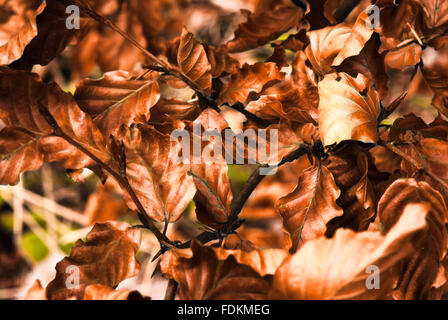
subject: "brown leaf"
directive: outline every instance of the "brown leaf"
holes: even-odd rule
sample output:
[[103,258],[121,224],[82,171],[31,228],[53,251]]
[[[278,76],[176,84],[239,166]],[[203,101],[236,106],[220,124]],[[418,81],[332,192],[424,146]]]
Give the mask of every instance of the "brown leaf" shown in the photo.
[[292,63],[292,68],[291,79],[293,83],[296,88],[300,98],[300,106],[310,114],[312,118],[316,121],[318,120],[318,113],[317,111],[319,103],[319,97],[317,84],[316,80],[316,76],[311,68],[306,65],[307,58],[305,54],[301,51],[296,54],[296,56]]
[[103,78],[96,80],[86,79],[79,83],[74,96],[81,109],[91,115],[95,123],[106,138],[111,134],[116,134],[122,124],[128,126],[136,122],[148,120],[150,116],[150,110],[157,102],[160,96],[159,86],[157,82],[152,79],[133,80],[130,73],[123,71],[106,72]]
[[[246,265],[250,267],[262,276],[275,274],[276,271],[283,261],[289,254],[286,249],[261,249],[256,247],[252,248],[245,248],[240,246],[237,248],[228,249],[222,247],[218,248],[214,248],[216,255],[219,260],[226,260],[229,256],[233,256],[238,264]],[[227,237],[226,242],[229,241]]]
[[0,24],[1,35],[0,40],[0,65],[7,65],[21,57],[24,49],[28,44],[37,34],[36,17],[42,13],[46,6],[46,1],[40,1],[28,2],[20,2],[18,1],[14,8],[8,8],[9,3],[4,4],[6,10],[11,9],[11,15],[5,23]]
[[212,227],[225,223],[230,215],[230,206],[232,199],[232,193],[227,175],[228,168],[223,158],[221,162],[210,163],[204,161],[200,164],[193,164],[191,167],[191,174],[193,177],[197,191],[195,197],[196,213],[199,221]]
[[[327,75],[319,84],[319,94],[320,98],[319,107],[319,124],[322,140],[325,146],[340,142],[344,140],[358,140],[364,142],[376,143],[378,137],[377,128],[377,119],[380,111],[379,98],[377,91],[370,85],[366,83],[366,79],[360,75],[355,79],[344,73],[339,73],[338,79],[333,75]],[[366,95],[361,94],[365,90],[367,90]]]
[[[72,249],[70,256],[65,258],[56,265],[56,277],[47,287],[47,295],[50,300],[56,300],[73,298],[80,299],[84,298],[84,291],[89,284],[100,284],[115,288],[122,281],[128,278],[134,277],[139,271],[139,265],[135,258],[136,251],[138,250],[140,242],[140,231],[123,222],[108,221],[104,223],[97,223],[88,234],[86,243],[79,239]],[[70,281],[77,275],[77,269],[79,272],[79,288],[68,288],[66,283],[74,284]]]
[[73,1],[69,0],[46,0],[46,6],[44,11],[36,17],[37,31],[37,36],[32,39],[25,48],[22,57],[11,65],[17,69],[30,70],[34,64],[47,65],[55,57],[64,50],[67,45],[73,40],[80,36],[85,27],[91,22],[82,15],[80,19],[80,29],[68,29],[66,26],[66,20],[68,16],[66,13],[66,7],[73,5]]
[[445,116],[448,116],[448,85],[447,68],[446,68],[448,60],[448,36],[444,36],[432,41],[429,46],[423,51],[422,58],[422,73],[426,82],[431,88],[434,91],[435,95],[432,102],[437,109]]
[[209,96],[211,92],[211,66],[207,58],[207,55],[203,46],[195,39],[193,35],[184,28],[181,35],[179,47],[177,55],[177,61],[182,73],[186,75],[198,88],[202,90]]
[[409,204],[417,202],[426,204],[428,212],[427,218],[428,230],[421,235],[422,241],[416,249],[408,259],[404,261],[400,267],[400,279],[395,297],[401,299],[419,299],[427,297],[432,284],[436,277],[438,272],[440,262],[446,253],[447,247],[448,235],[445,227],[448,217],[447,207],[442,195],[427,183],[423,181],[417,181],[414,179],[399,179],[392,184],[385,192],[378,204],[378,213],[383,227],[386,232],[398,224],[398,220],[402,219],[405,209]]
[[388,86],[389,78],[386,72],[385,63],[385,58],[384,54],[379,54],[378,50],[381,45],[381,40],[378,33],[373,33],[370,39],[366,42],[364,47],[358,55],[351,56],[347,58],[336,68],[338,72],[345,72],[356,78],[358,73],[361,73],[368,78],[371,79],[376,86],[379,92],[384,97],[388,91]]
[[300,98],[299,93],[295,86],[289,81],[284,80],[262,91],[260,98],[256,101],[252,101],[246,106],[246,110],[256,114],[265,119],[273,119],[277,118],[302,123],[314,122],[313,117],[309,114],[308,110],[302,107],[303,102]]
[[403,71],[408,67],[414,66],[420,62],[422,54],[422,48],[417,44],[411,44],[400,49],[387,52],[385,59],[385,63],[389,68],[396,69]]
[[235,38],[227,43],[226,46],[231,53],[242,52],[265,44],[281,35],[283,33],[294,27],[298,26],[299,22],[302,17],[302,11],[295,7],[289,6],[280,6],[275,9],[263,11],[256,13],[251,13],[247,10],[241,10],[242,14],[247,18],[247,21],[239,25],[235,33]]
[[[240,215],[241,219],[261,220],[262,219],[277,218],[278,214],[275,209],[275,204],[279,198],[292,192],[297,184],[297,176],[301,175],[303,171],[309,168],[311,164],[310,163],[308,157],[301,157],[300,159],[283,165],[279,168],[275,175],[266,176],[252,193],[244,206]],[[245,237],[249,239],[254,242],[254,237]]]
[[343,214],[342,210],[336,204],[336,200],[339,196],[340,192],[334,181],[332,174],[326,167],[318,165],[303,172],[298,181],[297,186],[291,193],[279,199],[276,205],[277,210],[283,219],[283,223],[286,229],[291,234],[293,245],[290,252],[295,252],[298,248],[308,241],[323,235],[326,230],[326,223],[335,217]]
[[44,155],[38,150],[38,142],[39,138],[22,130],[8,127],[0,131],[0,153],[1,157],[0,168],[0,180],[1,184],[15,184],[19,182],[19,177],[21,173],[30,170],[34,170],[40,168],[43,162]]
[[[41,112],[39,104],[48,110],[61,130],[68,136],[100,159],[107,162],[110,156],[106,148],[102,135],[91,119],[89,115],[80,110],[72,96],[62,91],[56,83],[43,84],[36,74],[22,71],[15,71],[5,68],[0,70],[0,117],[8,128],[21,130],[29,135],[28,142],[35,141],[38,147],[39,154],[34,155],[32,159],[40,159],[43,153],[45,161],[60,161],[65,168],[78,169],[91,165],[93,160],[63,139],[52,135],[53,130]],[[31,150],[33,144],[26,144],[27,148],[18,150],[20,155]],[[37,169],[37,163],[33,164],[22,164],[23,168],[29,166]],[[24,135],[21,134],[20,143],[24,144]],[[17,182],[17,177],[9,177]],[[12,152],[12,148],[4,151]],[[32,160],[29,153],[27,158]]]
[[204,46],[206,51],[208,60],[211,66],[212,77],[217,78],[224,74],[232,74],[236,72],[240,67],[239,61],[230,56],[227,48],[223,46],[216,48],[212,46]]
[[282,80],[284,76],[279,71],[275,63],[271,62],[265,63],[260,62],[253,65],[245,64],[237,73],[233,74],[229,82],[225,83],[222,89],[218,101],[220,105],[225,102],[232,104],[238,101],[244,103],[251,92],[260,93],[265,85],[269,82],[275,80]]
[[342,216],[334,218],[328,225],[327,236],[331,236],[336,228],[342,227],[346,228],[350,228],[355,231],[362,231],[367,229],[375,213],[376,202],[375,201],[375,196],[372,185],[368,177],[368,158],[366,152],[358,144],[351,142],[343,146],[328,158],[328,162],[327,166],[333,175],[336,185],[341,189],[341,196],[336,200],[337,205],[343,209],[344,213]]
[[199,115],[201,110],[198,104],[196,103],[185,102],[185,101],[175,98],[171,99],[166,99],[162,98],[152,107],[151,112],[150,123],[158,123],[169,122],[175,120],[188,120],[192,121],[196,119]]
[[[384,236],[377,232],[361,232],[357,233],[347,229],[339,229],[331,240],[323,237],[307,242],[301,249],[283,263],[277,271],[274,277],[274,290],[273,297],[281,299],[360,299],[385,298],[385,296],[392,287],[391,275],[392,267],[413,252],[411,242],[416,233],[425,228],[426,207],[422,204],[415,204],[407,207],[398,223]],[[367,290],[365,279],[372,274],[366,268],[373,265],[380,269],[381,282],[380,290]]]
[[[124,141],[127,162],[126,173],[130,184],[134,190],[138,198],[150,217],[158,221],[167,221],[172,222],[177,220],[192,199],[196,191],[192,177],[188,175],[189,165],[182,163],[179,155],[181,144],[175,141],[171,141],[170,136],[160,132],[151,126],[143,125],[138,125],[127,130],[120,136],[116,138]],[[138,210],[129,195],[125,192],[124,197],[129,207],[133,210]]]
[[316,72],[323,76],[331,71],[332,66],[338,66],[347,58],[358,55],[362,50],[374,31],[374,29],[368,27],[367,21],[370,21],[366,11],[362,11],[352,28],[344,24],[340,24],[309,32],[307,34],[310,40],[310,45],[306,48],[305,52]]
[[164,255],[162,262],[162,272],[170,278],[174,278],[179,284],[179,298],[187,300],[221,300],[225,299],[240,300],[255,300],[266,299],[271,283],[272,276],[261,276],[253,269],[246,265],[238,263],[233,255],[228,256],[225,260],[220,260],[215,252],[213,248],[200,245],[197,241],[193,241],[190,255],[181,254],[173,250]]

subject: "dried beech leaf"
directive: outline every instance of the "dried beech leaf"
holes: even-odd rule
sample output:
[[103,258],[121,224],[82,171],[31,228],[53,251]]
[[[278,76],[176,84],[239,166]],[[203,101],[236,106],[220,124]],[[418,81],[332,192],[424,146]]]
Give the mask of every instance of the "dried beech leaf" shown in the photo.
[[317,83],[315,79],[316,77],[312,69],[306,65],[307,58],[305,54],[300,51],[296,55],[292,63],[292,68],[291,79],[293,83],[296,88],[300,98],[300,106],[309,113],[312,118],[316,121],[318,120],[318,113],[317,111],[319,103],[319,97]]
[[331,71],[332,66],[338,66],[347,58],[358,55],[364,47],[374,31],[374,29],[368,27],[367,21],[369,21],[366,11],[362,11],[353,27],[342,24],[308,32],[307,34],[310,40],[310,45],[306,48],[305,52],[312,65],[316,72],[323,76]]
[[[192,177],[188,175],[189,165],[182,163],[179,155],[181,144],[175,141],[171,141],[170,136],[161,132],[150,126],[141,125],[131,128],[122,136],[116,137],[123,140],[125,145],[127,166],[126,171],[129,182],[133,188],[137,196],[150,217],[158,221],[167,221],[172,222],[177,220],[192,199],[196,191]],[[133,210],[138,210],[128,193],[124,191],[124,197],[129,207]]]
[[[63,259],[56,266],[56,277],[47,287],[47,295],[50,300],[65,300],[70,298],[83,299],[86,287],[91,284],[100,284],[111,287],[115,287],[122,281],[128,278],[134,277],[139,271],[139,265],[135,258],[136,251],[138,250],[140,242],[140,230],[133,228],[126,223],[122,222],[109,221],[104,223],[97,223],[92,229],[87,236],[87,241],[78,240],[72,250],[70,256]],[[70,282],[74,272],[79,272],[79,288],[67,288],[66,281]]]
[[23,3],[14,9],[20,9],[21,12],[18,12],[13,9],[11,16],[7,19],[7,23],[3,24],[0,24],[0,65],[7,65],[21,57],[24,49],[28,44],[37,34],[36,17],[43,12],[46,6],[46,2],[43,0],[37,8],[32,8],[34,5]]
[[245,102],[251,92],[260,93],[262,90],[264,85],[273,80],[282,80],[283,76],[279,71],[275,63],[271,62],[265,63],[260,62],[253,65],[245,64],[237,73],[233,74],[229,82],[225,83],[222,89],[218,100],[219,104],[226,102],[230,104],[237,102]]
[[107,179],[106,184],[98,184],[97,190],[91,194],[87,200],[84,213],[91,225],[92,224],[98,222],[104,222],[110,220],[118,220],[122,216],[128,213],[129,211],[122,197],[122,193],[117,182],[112,179]]
[[214,77],[219,77],[224,73],[228,74],[232,74],[236,72],[240,67],[239,61],[230,56],[226,47],[222,46],[217,48],[210,46],[205,46],[206,51],[208,60],[210,62],[212,75]]
[[46,65],[65,49],[68,44],[81,35],[86,26],[91,22],[83,16],[80,17],[80,29],[67,29],[66,22],[68,16],[66,13],[66,8],[74,3],[72,0],[46,0],[46,6],[44,11],[36,17],[37,31],[37,36],[32,39],[25,48],[21,57],[12,64],[15,68],[25,70],[30,70],[34,64]]
[[385,57],[385,62],[388,67],[393,69],[397,69],[403,71],[408,67],[414,66],[421,61],[422,49],[418,44],[411,44],[411,45],[404,47],[400,49],[388,52]]
[[44,155],[38,150],[38,142],[39,138],[22,130],[7,127],[0,131],[0,153],[1,157],[0,168],[0,180],[1,184],[15,184],[19,182],[19,177],[21,173],[30,170],[34,170],[40,168],[43,162]]
[[336,205],[336,200],[339,196],[340,192],[334,181],[332,174],[325,166],[318,166],[304,171],[299,178],[296,188],[289,194],[279,199],[276,205],[277,210],[283,219],[283,223],[287,231],[291,234],[293,245],[290,251],[295,252],[303,243],[323,235],[326,230],[326,223],[335,217],[343,214],[342,209]]
[[341,189],[341,195],[336,202],[343,210],[344,214],[340,217],[336,217],[328,226],[327,236],[333,234],[334,229],[339,227],[350,228],[355,231],[362,231],[367,229],[375,213],[376,202],[373,187],[368,177],[368,157],[365,151],[358,144],[352,143],[348,143],[329,157],[327,166],[333,175],[337,186]]
[[358,73],[361,73],[372,81],[376,86],[379,92],[384,97],[388,91],[388,86],[389,78],[386,72],[385,63],[385,58],[384,54],[379,54],[378,51],[381,44],[381,40],[378,33],[373,33],[370,39],[366,42],[364,47],[359,54],[347,58],[336,68],[338,72],[345,72],[356,78]]
[[448,85],[447,87],[448,79],[447,73],[448,51],[448,36],[443,36],[431,42],[429,47],[424,50],[422,54],[422,73],[426,82],[431,88],[434,91],[435,95],[432,102],[435,106],[444,116],[448,116]]
[[[426,207],[421,204],[415,204],[407,207],[397,224],[384,236],[377,232],[361,232],[357,233],[347,229],[338,229],[333,238],[329,239],[322,237],[308,242],[298,251],[281,265],[274,276],[274,297],[282,299],[355,299],[384,298],[393,285],[390,272],[392,267],[404,258],[411,255],[413,251],[411,241],[417,232],[425,228]],[[379,267],[382,282],[379,290],[368,290],[365,281],[371,273],[366,272],[366,268],[372,265]]]
[[281,35],[283,33],[297,26],[302,16],[302,11],[298,8],[290,6],[280,6],[273,10],[268,10],[257,13],[251,13],[247,10],[242,10],[242,14],[247,18],[247,21],[239,25],[235,33],[235,38],[227,43],[226,46],[231,53],[249,50],[265,44]]
[[75,99],[82,110],[88,113],[92,116],[95,123],[106,138],[111,134],[115,134],[122,125],[128,126],[135,122],[148,120],[150,116],[150,110],[157,102],[160,96],[159,87],[157,81],[143,79],[141,80],[133,80],[128,72],[122,71],[106,72],[103,78],[98,80],[85,79],[78,84],[75,94]]
[[242,264],[250,267],[262,276],[275,274],[277,269],[288,255],[287,251],[283,249],[266,249],[262,250],[257,248],[252,250],[248,250],[238,249],[232,250],[221,248],[216,248],[215,252],[219,260],[226,260],[229,256],[233,256],[236,260],[238,264]]
[[364,46],[371,37],[374,31],[374,29],[370,27],[371,22],[367,12],[367,10],[363,10],[361,14],[358,17],[355,23],[352,28],[351,33],[343,45],[341,50],[333,61],[333,66],[337,66],[341,64],[345,59],[349,57],[358,55],[360,53]]
[[[339,73],[339,80],[332,75],[327,75],[319,84],[319,94],[320,98],[319,107],[319,125],[322,139],[325,146],[340,142],[344,140],[358,140],[364,142],[376,143],[378,137],[377,128],[377,119],[380,111],[379,96],[376,90],[372,87],[368,86],[359,76],[355,79],[344,73]],[[367,90],[366,95],[361,94],[366,88]]]
[[[56,83],[43,84],[36,74],[22,71],[15,71],[5,68],[0,70],[0,117],[9,129],[3,133],[5,134],[21,130],[28,135],[28,140],[24,140],[25,136],[22,132],[18,141],[23,147],[17,150],[19,158],[25,154],[28,161],[39,161],[44,154],[44,161],[60,161],[65,168],[78,169],[91,165],[94,161],[63,139],[52,135],[53,130],[41,112],[39,104],[46,108],[64,133],[100,159],[107,162],[110,156],[107,150],[101,133],[95,125],[89,115],[80,110],[72,96],[62,91]],[[25,170],[38,168],[38,162],[25,164],[16,163]],[[12,146],[7,146],[4,152],[9,153],[13,152]],[[40,153],[33,155],[29,154],[32,149]],[[19,178],[10,176],[7,180],[13,181]],[[37,143],[37,148],[33,149],[33,143]]]
[[421,242],[412,254],[400,265],[400,278],[397,289],[393,296],[398,299],[418,299],[427,298],[433,282],[436,278],[442,258],[446,255],[448,235],[445,225],[448,220],[448,213],[445,201],[440,193],[425,182],[412,179],[399,179],[392,184],[384,193],[378,204],[378,213],[385,232],[394,227],[405,213],[405,209],[408,205],[416,202],[426,204],[428,213],[427,218],[428,230],[421,235]]
[[208,95],[211,93],[211,66],[208,60],[204,47],[195,39],[193,35],[184,28],[181,35],[177,59],[178,64],[182,72],[196,85]]
[[314,122],[313,117],[309,114],[309,110],[302,106],[303,102],[300,98],[299,92],[290,81],[283,81],[270,87],[263,91],[259,99],[255,101],[251,101],[246,107],[247,110],[258,115],[265,119],[276,118],[303,123]]
[[211,163],[204,161],[200,164],[192,164],[191,168],[192,170],[191,174],[193,177],[197,191],[195,196],[196,212],[199,221],[212,227],[216,225],[225,223],[230,215],[230,206],[232,199],[232,194],[229,181],[227,174],[228,167],[223,158],[222,161]]
[[150,123],[158,123],[169,122],[175,120],[188,120],[192,121],[198,117],[200,113],[200,108],[197,103],[186,102],[182,100],[174,98],[172,99],[167,99],[161,98],[151,110],[151,114]]
[[215,252],[213,248],[200,245],[197,241],[193,241],[191,249],[192,251],[190,257],[180,254],[173,250],[164,255],[162,265],[162,271],[170,278],[174,278],[179,284],[179,298],[187,300],[221,300],[225,299],[240,300],[255,300],[266,299],[271,283],[272,276],[268,275],[263,277],[258,274],[254,269],[246,265],[238,263],[233,255],[228,256],[225,260],[220,260]]

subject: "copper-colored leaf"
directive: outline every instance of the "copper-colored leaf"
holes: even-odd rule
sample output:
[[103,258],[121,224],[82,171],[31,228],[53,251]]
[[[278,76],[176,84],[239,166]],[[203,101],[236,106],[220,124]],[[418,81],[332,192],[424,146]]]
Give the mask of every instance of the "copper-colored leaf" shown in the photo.
[[368,19],[367,12],[363,11],[352,28],[344,24],[340,24],[309,32],[307,34],[310,40],[310,45],[306,48],[305,52],[314,68],[321,76],[331,71],[331,66],[339,66],[346,58],[358,55],[375,30],[369,27],[367,23]]
[[[106,149],[102,134],[95,125],[89,115],[80,110],[72,96],[62,91],[56,83],[43,84],[36,74],[22,71],[15,71],[5,68],[0,71],[0,117],[9,129],[9,134],[14,129],[23,131],[17,143],[27,147],[19,149],[19,155],[31,151],[32,144],[25,144],[24,133],[28,135],[28,142],[35,141],[38,147],[32,150],[41,152],[32,156],[28,154],[28,159],[41,159],[43,154],[46,161],[60,161],[66,168],[79,169],[92,164],[92,159],[60,137],[51,136],[53,130],[42,113],[40,107],[46,108],[60,129],[68,136],[103,161],[109,161],[109,153]],[[18,164],[24,168],[30,166],[25,170],[38,168],[37,163],[31,164]],[[12,153],[12,149],[4,150]]]
[[[7,65],[20,58],[26,45],[37,35],[36,17],[43,12],[46,6],[46,2],[41,0],[40,6],[38,1],[31,3],[17,1],[17,5],[15,8],[11,8],[11,16],[8,18],[6,23],[0,24],[0,65]],[[8,4],[4,4],[6,9],[8,9]],[[37,3],[38,7],[34,7]]]
[[220,93],[219,102],[221,104],[225,102],[232,104],[238,101],[244,103],[251,92],[260,93],[264,85],[273,80],[282,80],[283,76],[279,71],[275,63],[271,62],[265,63],[260,62],[253,65],[245,64],[237,73],[233,74],[229,82],[225,83]]
[[105,137],[108,138],[110,134],[115,134],[122,125],[128,126],[135,122],[148,120],[150,116],[150,110],[157,102],[160,96],[159,87],[157,82],[151,79],[133,80],[130,73],[123,71],[107,72],[102,79],[96,80],[86,79],[78,84],[75,94],[75,99],[82,110],[92,115],[94,121]]
[[[84,291],[89,284],[102,284],[111,287],[116,287],[120,282],[137,274],[139,270],[139,265],[135,258],[136,251],[139,247],[140,239],[140,230],[130,227],[127,223],[110,221],[103,223],[97,223],[88,234],[86,243],[79,239],[72,249],[70,256],[65,258],[56,265],[56,277],[47,287],[47,295],[49,299],[66,299],[71,298],[82,299],[84,296]],[[77,288],[72,280],[79,274],[79,285]],[[67,286],[68,283],[74,286]]]
[[443,115],[448,116],[448,85],[447,87],[448,79],[447,75],[448,49],[448,36],[444,36],[433,40],[430,44],[430,46],[425,49],[422,54],[422,73],[425,80],[434,92],[435,94],[432,102]]
[[12,64],[15,68],[26,70],[30,70],[34,64],[46,65],[61,52],[62,52],[69,43],[81,35],[83,29],[89,24],[89,20],[82,15],[80,18],[80,29],[68,29],[65,24],[68,17],[66,13],[67,6],[73,5],[73,0],[46,0],[46,6],[44,11],[36,17],[37,31],[37,36],[32,39],[25,48],[22,56]]
[[[161,132],[150,126],[143,125],[139,125],[129,129],[125,132],[123,137],[119,136],[117,138],[123,140],[125,144],[127,165],[126,172],[129,182],[143,206],[151,218],[160,221],[176,221],[192,199],[196,191],[192,177],[188,175],[189,165],[182,163],[179,152],[182,145],[176,141],[171,141],[170,136]],[[124,196],[129,207],[134,210],[137,210],[135,204],[125,191]]]
[[343,146],[339,150],[329,157],[327,167],[333,174],[336,184],[341,190],[341,194],[336,203],[343,209],[344,213],[341,217],[337,217],[329,223],[328,228],[327,236],[333,234],[334,229],[339,227],[350,228],[356,231],[366,230],[375,214],[375,209],[376,203],[372,185],[368,177],[368,157],[365,151],[357,143],[351,142]]
[[293,253],[300,246],[308,241],[323,235],[326,230],[326,223],[330,221],[334,217],[342,215],[342,210],[336,204],[336,200],[339,196],[340,192],[334,181],[332,174],[326,167],[318,165],[303,172],[294,191],[279,200],[276,205],[278,212],[282,216],[284,225],[286,229],[291,235],[293,243],[291,250]]
[[448,220],[448,213],[446,204],[441,194],[427,183],[423,181],[417,181],[414,179],[399,179],[392,184],[385,192],[378,204],[378,212],[383,228],[387,231],[397,225],[399,219],[403,219],[405,209],[409,204],[417,202],[426,204],[428,212],[427,219],[428,227],[428,231],[421,235],[421,242],[409,259],[405,260],[400,267],[400,280],[394,296],[401,299],[416,299],[427,298],[432,284],[436,277],[439,269],[440,262],[445,255],[447,248],[448,235],[445,225]]
[[197,191],[195,197],[196,211],[198,218],[198,220],[210,226],[215,226],[216,223],[221,224],[226,222],[230,214],[230,204],[232,200],[232,194],[229,181],[227,174],[228,167],[223,158],[223,161],[214,163],[209,163],[204,161],[200,164],[193,164],[191,174],[193,177]]
[[179,284],[179,295],[180,299],[193,300],[215,300],[232,299],[241,300],[266,299],[271,283],[272,276],[267,275],[263,277],[250,267],[246,265],[238,263],[233,255],[228,256],[225,260],[220,260],[215,252],[213,248],[200,245],[197,241],[193,241],[190,255],[181,254],[173,250],[164,255],[162,263],[162,271],[170,278],[174,278]]
[[[358,140],[364,142],[376,143],[378,137],[377,128],[377,119],[380,111],[379,98],[377,91],[367,83],[365,78],[360,75],[355,79],[344,73],[339,73],[338,79],[333,75],[327,75],[319,84],[319,94],[320,98],[319,107],[319,124],[321,135],[324,145],[329,145],[340,142],[344,140]],[[365,90],[367,90],[366,95],[361,94]]]
[[205,46],[206,51],[208,60],[210,62],[212,75],[214,77],[219,77],[224,73],[231,74],[235,73],[240,66],[239,61],[230,56],[226,47],[222,46],[217,48],[210,46]]
[[14,184],[18,183],[20,174],[25,171],[38,169],[43,164],[43,154],[38,149],[38,143],[39,137],[33,136],[22,130],[7,127],[0,131],[0,153],[1,157],[0,168],[0,182],[3,184]]
[[204,48],[194,37],[194,35],[189,32],[184,28],[181,36],[177,58],[178,65],[183,73],[196,85],[208,95],[211,93],[211,66],[209,62]]
[[[284,299],[348,299],[385,298],[385,294],[392,288],[391,273],[391,268],[404,258],[413,253],[411,241],[416,233],[425,227],[426,206],[421,204],[408,206],[397,224],[384,236],[377,232],[363,232],[357,233],[347,229],[339,229],[331,240],[323,237],[307,242],[301,249],[283,263],[277,271],[274,277],[274,297]],[[373,265],[378,267],[381,279],[380,290],[367,290],[365,279],[372,274],[366,268]]]
[[420,62],[422,53],[421,47],[417,44],[411,44],[400,49],[392,51],[389,51],[385,57],[385,61],[386,65],[390,68],[397,69],[403,71],[408,67],[413,66]]
[[226,46],[230,52],[240,52],[255,48],[277,38],[278,36],[292,28],[298,26],[300,20],[302,16],[302,11],[298,8],[290,6],[279,6],[277,9],[262,11],[258,13],[251,13],[246,10],[242,10],[243,15],[247,18],[247,21],[239,25],[235,33],[235,38],[226,44]]
[[282,81],[275,85],[268,88],[262,92],[260,97],[258,100],[250,102],[246,107],[247,110],[260,116],[265,119],[274,118],[280,118],[289,121],[293,121],[301,123],[314,122],[314,120],[307,110],[302,106],[303,102],[300,98],[299,92],[290,81]]

